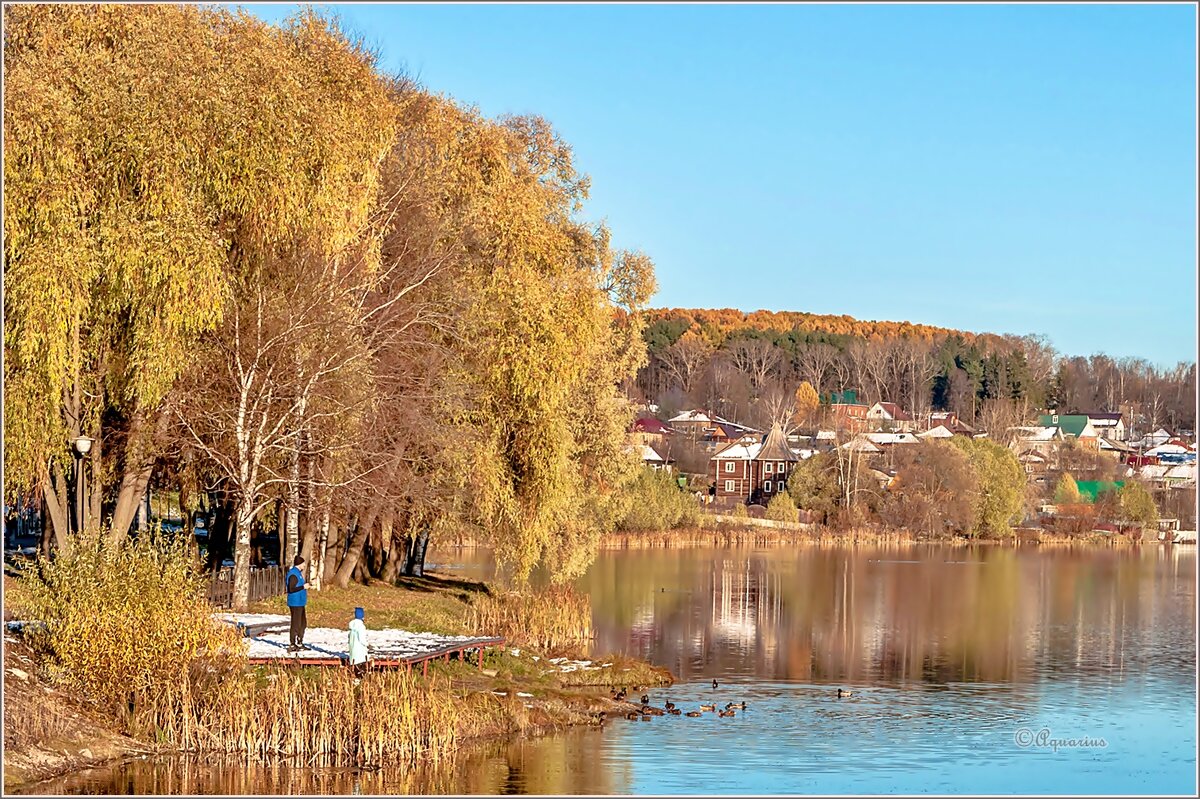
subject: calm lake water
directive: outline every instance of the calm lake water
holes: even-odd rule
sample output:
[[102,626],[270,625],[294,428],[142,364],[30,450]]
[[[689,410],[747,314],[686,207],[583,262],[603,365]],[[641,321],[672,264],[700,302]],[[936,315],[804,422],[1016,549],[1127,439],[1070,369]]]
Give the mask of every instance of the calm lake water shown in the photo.
[[[254,767],[183,759],[144,761],[77,775],[38,787],[39,792],[110,793],[594,793],[598,794],[945,793],[1192,794],[1196,792],[1196,558],[1194,548],[1152,546],[1133,551],[926,547],[807,547],[799,548],[605,551],[579,585],[592,595],[597,653],[623,651],[671,668],[681,682],[650,694],[656,705],[669,698],[686,711],[706,702],[747,701],[748,709],[732,718],[661,717],[648,722],[611,721],[602,729],[574,730],[541,739],[498,743],[466,753],[449,766],[406,773]],[[493,568],[485,552],[435,553],[437,565],[462,576],[488,577]],[[837,687],[853,689],[853,697],[838,700]]]

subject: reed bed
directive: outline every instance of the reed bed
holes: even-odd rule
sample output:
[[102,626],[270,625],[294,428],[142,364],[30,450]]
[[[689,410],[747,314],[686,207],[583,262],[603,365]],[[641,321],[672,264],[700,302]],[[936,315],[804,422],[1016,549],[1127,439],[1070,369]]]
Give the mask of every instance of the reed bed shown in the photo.
[[503,635],[510,645],[533,647],[547,652],[572,650],[592,638],[592,613],[590,597],[577,591],[572,586],[561,586],[528,592],[511,591],[490,596],[482,595],[476,598],[468,614],[468,627],[474,634]]
[[267,762],[284,757],[306,766],[349,765],[369,767],[415,763],[419,757],[437,760],[455,748],[459,735],[459,720],[448,682],[415,678],[402,670],[368,672],[359,683],[348,670],[334,669],[315,672],[272,667],[244,673],[236,669],[198,665],[179,683],[168,687],[153,701],[138,710],[134,720],[143,735],[154,735],[160,743],[188,752],[239,754],[249,761]]
[[910,543],[917,539],[903,530],[875,530],[866,528],[837,531],[823,526],[800,530],[781,529],[744,525],[718,523],[712,526],[674,530],[664,532],[612,533],[602,538],[600,544],[601,549],[628,549],[673,548],[716,546],[781,546],[801,544],[824,544],[831,545],[897,543]]

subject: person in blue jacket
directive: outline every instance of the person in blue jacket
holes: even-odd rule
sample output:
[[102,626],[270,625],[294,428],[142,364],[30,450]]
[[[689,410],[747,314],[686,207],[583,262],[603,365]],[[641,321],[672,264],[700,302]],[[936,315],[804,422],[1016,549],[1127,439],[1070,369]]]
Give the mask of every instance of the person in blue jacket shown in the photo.
[[286,578],[287,602],[290,613],[290,636],[289,651],[298,651],[304,648],[303,640],[306,627],[306,608],[307,596],[303,572],[300,568],[305,562],[302,556],[298,555],[294,558],[293,566],[288,572]]

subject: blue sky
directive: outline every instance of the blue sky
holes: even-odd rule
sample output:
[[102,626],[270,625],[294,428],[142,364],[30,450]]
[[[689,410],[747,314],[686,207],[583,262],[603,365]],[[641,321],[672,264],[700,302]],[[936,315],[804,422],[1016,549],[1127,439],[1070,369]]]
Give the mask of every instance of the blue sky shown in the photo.
[[[429,89],[477,106],[487,115],[535,113],[549,119],[574,148],[578,167],[593,179],[585,216],[609,221],[617,246],[642,249],[655,259],[660,286],[654,305],[811,311],[1005,333],[1045,333],[1064,354],[1138,355],[1163,364],[1196,358],[1196,11],[1194,6],[592,5],[427,5],[323,4],[382,53],[383,67],[414,75]],[[256,4],[243,7],[272,22],[287,16],[295,6]]]

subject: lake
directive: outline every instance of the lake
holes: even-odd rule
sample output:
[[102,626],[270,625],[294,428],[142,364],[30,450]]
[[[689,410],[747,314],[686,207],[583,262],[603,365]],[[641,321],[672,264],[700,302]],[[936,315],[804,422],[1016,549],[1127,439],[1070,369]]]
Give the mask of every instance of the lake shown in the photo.
[[[666,716],[647,722],[611,721],[602,729],[579,729],[539,739],[496,743],[464,753],[451,765],[405,773],[253,767],[189,759],[148,760],[75,775],[37,787],[44,792],[135,793],[557,793],[634,794],[907,793],[1196,794],[1196,558],[1194,548],[1155,545],[1133,549],[811,545],[798,547],[605,551],[578,585],[592,596],[597,654],[618,650],[667,666],[681,682],[650,694],[656,705],[669,698],[686,711],[704,703],[747,702],[735,718]],[[494,568],[485,550],[432,553],[433,566],[464,577],[489,578]],[[854,692],[839,700],[838,687]]]

